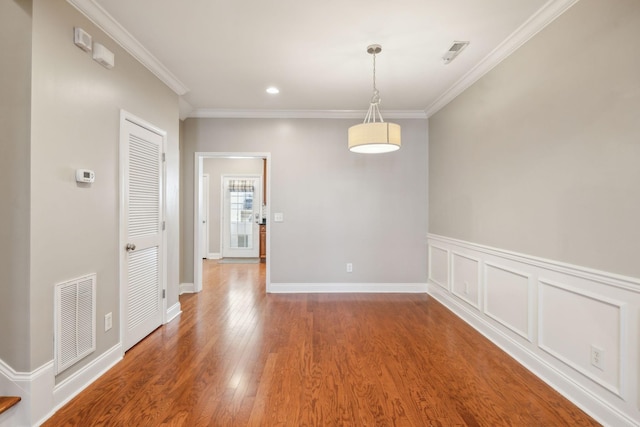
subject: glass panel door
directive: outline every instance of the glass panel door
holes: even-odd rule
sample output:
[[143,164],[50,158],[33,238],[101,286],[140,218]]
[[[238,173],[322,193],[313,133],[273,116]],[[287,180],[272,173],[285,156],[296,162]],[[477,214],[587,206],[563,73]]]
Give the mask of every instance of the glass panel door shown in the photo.
[[248,257],[257,258],[259,254],[259,221],[261,201],[260,187],[261,181],[261,176],[223,176],[224,207],[223,218],[223,257]]
[[252,240],[254,218],[253,217],[253,206],[254,190],[248,191],[235,190],[231,187],[230,192],[230,220],[228,225],[230,229],[230,247],[234,249],[242,248],[251,249],[253,246],[253,238]]

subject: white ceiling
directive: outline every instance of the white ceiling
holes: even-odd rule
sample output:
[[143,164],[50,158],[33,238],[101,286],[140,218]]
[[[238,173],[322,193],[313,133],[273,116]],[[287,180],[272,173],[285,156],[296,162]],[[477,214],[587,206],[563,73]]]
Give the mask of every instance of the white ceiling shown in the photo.
[[[366,111],[372,90],[372,56],[366,53],[367,44],[378,43],[382,45],[382,53],[377,56],[377,84],[382,100],[381,108],[385,116],[427,116],[436,111],[578,0],[397,0],[393,1],[369,0],[243,0],[68,0],[127,49],[182,97],[183,115],[198,116],[225,116],[282,114],[305,115]],[[452,62],[446,66],[441,58],[454,40],[468,40],[471,44]],[[264,92],[269,85],[277,86],[281,92],[274,96]]]

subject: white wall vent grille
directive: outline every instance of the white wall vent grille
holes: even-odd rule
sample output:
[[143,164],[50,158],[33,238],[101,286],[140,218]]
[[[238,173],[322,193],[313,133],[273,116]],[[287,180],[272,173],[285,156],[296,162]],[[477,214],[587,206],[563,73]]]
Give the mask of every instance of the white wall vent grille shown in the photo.
[[57,375],[94,351],[96,347],[95,331],[96,327],[95,313],[96,307],[96,273],[55,285],[55,374]]
[[454,41],[450,48],[448,50],[443,56],[442,58],[445,64],[450,63],[454,59],[469,45],[470,41]]

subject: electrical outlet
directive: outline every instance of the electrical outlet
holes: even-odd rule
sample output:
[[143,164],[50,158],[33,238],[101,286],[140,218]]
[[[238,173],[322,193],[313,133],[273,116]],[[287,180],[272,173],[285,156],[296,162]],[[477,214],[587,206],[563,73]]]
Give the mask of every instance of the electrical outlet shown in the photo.
[[604,350],[601,349],[592,345],[591,348],[591,364],[596,367],[602,370],[604,370]]
[[346,271],[350,273],[353,272],[353,264],[351,263],[347,263],[346,266]]
[[106,314],[104,320],[104,324],[105,332],[111,329],[112,327],[112,312],[110,312]]
[[465,294],[469,294],[469,284],[466,280],[464,283],[464,292]]

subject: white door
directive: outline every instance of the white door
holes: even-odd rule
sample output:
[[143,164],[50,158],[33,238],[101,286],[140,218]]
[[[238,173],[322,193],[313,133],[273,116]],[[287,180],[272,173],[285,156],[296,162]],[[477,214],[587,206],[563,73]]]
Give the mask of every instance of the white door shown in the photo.
[[209,176],[207,173],[202,175],[201,185],[202,197],[200,201],[200,217],[202,221],[202,233],[200,237],[200,257],[204,259],[207,258],[210,252],[209,243],[209,211],[210,199]]
[[123,257],[122,268],[122,322],[124,347],[126,351],[162,324],[164,279],[162,266],[163,254],[162,236],[163,200],[163,144],[164,136],[123,118],[121,122],[122,129],[121,138],[122,219]]
[[261,177],[257,176],[224,176],[223,181],[223,219],[222,223],[223,231],[223,257],[254,258],[259,257],[259,229],[260,209],[262,202],[260,189]]

